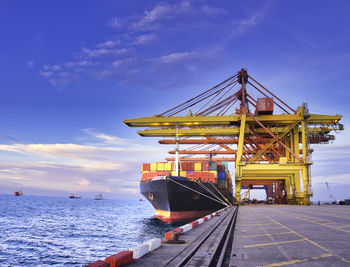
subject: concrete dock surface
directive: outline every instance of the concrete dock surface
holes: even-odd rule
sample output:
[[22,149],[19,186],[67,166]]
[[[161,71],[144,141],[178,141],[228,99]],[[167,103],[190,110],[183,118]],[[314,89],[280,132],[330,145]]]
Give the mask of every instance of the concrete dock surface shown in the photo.
[[[236,217],[236,223],[233,234],[226,236],[231,244],[230,249],[225,251],[225,258],[223,266],[247,267],[252,266],[336,266],[350,266],[350,206],[339,206],[331,205],[309,206],[271,205],[247,205],[238,207],[237,217],[234,212],[236,207],[231,208],[193,229],[181,235],[179,239],[184,240],[185,244],[164,244],[158,249],[133,262],[129,266],[209,266],[214,265],[207,259],[213,257],[215,251],[221,249],[219,244],[231,221]],[[184,264],[182,260],[192,253],[192,258]],[[212,230],[214,235],[206,237]]]
[[258,205],[254,206],[239,206],[237,221],[234,236],[234,244],[230,262],[230,266],[334,266],[350,266],[350,206],[332,206],[328,205],[316,206]]

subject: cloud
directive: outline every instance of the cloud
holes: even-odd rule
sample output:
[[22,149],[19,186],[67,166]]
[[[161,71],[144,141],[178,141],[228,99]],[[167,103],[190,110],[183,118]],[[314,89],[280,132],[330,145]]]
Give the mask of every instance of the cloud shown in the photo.
[[[151,162],[161,160],[164,156],[166,150],[155,146],[146,145],[143,143],[138,144],[133,141],[104,133],[98,132],[91,129],[84,129],[84,134],[85,143],[81,144],[68,143],[44,144],[23,144],[1,145],[0,144],[0,192],[4,193],[1,189],[11,187],[13,191],[19,188],[31,188],[31,190],[39,190],[63,191],[68,192],[72,191],[87,192],[108,192],[120,195],[126,197],[131,194],[138,194],[138,182],[140,178],[140,169],[142,161],[146,160]],[[10,162],[8,155],[10,152],[12,154]]]
[[256,25],[263,19],[265,15],[265,11],[263,10],[258,12],[257,12],[248,17],[241,20],[239,22],[237,26],[237,31],[242,34],[243,34],[249,29]]
[[27,62],[27,66],[30,68],[34,68],[34,62],[35,61],[31,60]]
[[201,8],[202,11],[207,14],[212,15],[221,15],[229,13],[225,9],[221,8],[212,7],[208,5],[203,5]]
[[41,76],[47,78],[51,77],[53,74],[53,72],[51,71],[40,71],[39,74]]
[[[268,4],[266,4],[256,12],[252,11],[250,16],[232,22],[229,10],[216,5],[203,4],[202,2],[184,0],[177,2],[159,2],[139,12],[113,18],[108,21],[114,33],[103,37],[102,41],[83,46],[73,57],[73,60],[65,60],[65,64],[45,64],[40,71],[39,75],[48,80],[53,86],[65,86],[85,74],[99,79],[103,79],[112,77],[121,83],[144,83],[149,82],[149,78],[156,73],[163,72],[159,77],[161,85],[174,83],[170,79],[186,81],[196,70],[203,74],[203,70],[208,68],[208,63],[217,62],[222,63],[227,60],[223,53],[231,39],[239,34],[243,34],[251,28],[260,23],[265,16]],[[181,49],[173,45],[181,40],[186,46],[180,45]],[[175,69],[171,68],[172,63],[180,68]],[[207,38],[207,42],[203,43],[203,35]],[[58,72],[67,73],[64,78]]]
[[158,26],[155,23],[163,19],[169,19],[176,15],[177,14],[186,12],[190,11],[191,5],[189,1],[180,1],[182,2],[172,5],[161,3],[159,4],[149,11],[145,11],[142,17],[137,21],[132,24],[132,27],[142,29],[146,28],[150,29]]
[[60,65],[55,64],[51,65],[53,64],[47,64],[43,66],[43,70],[46,70],[57,71],[61,69]]
[[92,49],[84,47],[82,49],[83,54],[84,54],[88,57],[96,57],[110,55],[118,55],[126,53],[129,50],[125,48],[117,49],[112,49],[102,48]]
[[111,48],[116,46],[120,44],[122,42],[119,40],[109,40],[107,41],[106,41],[102,43],[97,44],[97,47],[102,48]]
[[166,55],[160,57],[159,60],[160,62],[167,63],[179,62],[180,61],[187,60],[192,57],[196,55],[195,54],[194,52],[180,52],[176,53],[173,53]]
[[93,62],[89,60],[82,60],[80,61],[70,61],[65,63],[65,66],[68,68],[83,67],[95,65],[98,63],[94,62]]
[[144,44],[155,40],[156,38],[156,34],[144,34],[140,35],[136,37],[134,42],[132,43],[137,44]]

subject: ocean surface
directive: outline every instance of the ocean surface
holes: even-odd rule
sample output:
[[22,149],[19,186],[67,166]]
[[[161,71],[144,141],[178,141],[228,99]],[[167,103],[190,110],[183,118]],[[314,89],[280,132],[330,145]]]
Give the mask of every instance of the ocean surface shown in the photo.
[[0,266],[82,266],[106,257],[155,237],[162,238],[166,232],[176,227],[177,225],[170,225],[153,218],[155,214],[153,207],[147,201],[131,200],[117,200],[107,199],[103,200],[85,199],[71,199],[64,197],[21,196],[17,197],[10,195],[0,195]]

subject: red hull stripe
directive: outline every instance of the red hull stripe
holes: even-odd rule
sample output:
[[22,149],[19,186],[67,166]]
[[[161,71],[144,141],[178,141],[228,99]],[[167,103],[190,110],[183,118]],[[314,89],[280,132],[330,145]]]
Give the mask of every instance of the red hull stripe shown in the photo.
[[227,207],[215,212],[210,214],[206,216],[196,220],[192,222],[187,224],[168,232],[165,235],[165,239],[167,240],[171,240],[173,237],[174,239],[174,233],[183,233],[188,231],[196,227],[202,223],[206,221],[224,211],[228,209],[228,207]]
[[183,211],[175,212],[171,211],[169,215],[165,216],[161,214],[157,214],[155,217],[165,222],[170,223],[174,222],[190,220],[191,219],[201,217],[209,213],[211,211]]

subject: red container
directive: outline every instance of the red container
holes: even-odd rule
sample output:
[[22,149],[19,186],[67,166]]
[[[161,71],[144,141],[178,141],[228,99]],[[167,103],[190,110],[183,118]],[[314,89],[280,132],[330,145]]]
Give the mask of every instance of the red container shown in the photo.
[[194,162],[188,162],[187,165],[187,169],[188,167],[187,171],[194,171]]
[[143,171],[150,171],[150,163],[143,163]]
[[221,172],[225,172],[225,165],[218,165],[218,171]]
[[202,162],[202,171],[209,171],[209,162]]
[[256,112],[254,112],[258,115],[272,115],[273,113],[274,104],[273,102],[273,98],[259,98],[257,99]]
[[158,172],[153,172],[143,173],[142,176],[141,181],[143,181],[141,182],[150,180],[154,177],[161,176],[169,176],[171,175],[171,171],[156,171]]

